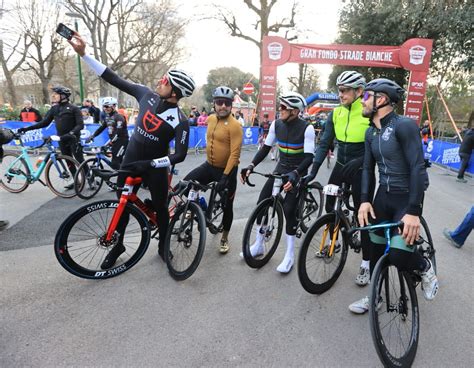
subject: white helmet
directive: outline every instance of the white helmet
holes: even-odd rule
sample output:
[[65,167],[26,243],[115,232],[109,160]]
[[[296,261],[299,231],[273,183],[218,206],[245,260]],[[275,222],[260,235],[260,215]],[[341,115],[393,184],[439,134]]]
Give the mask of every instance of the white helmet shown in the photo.
[[104,97],[102,101],[102,106],[106,105],[108,106],[115,105],[115,107],[118,103],[116,98],[112,97]]
[[296,92],[290,92],[288,93],[283,95],[279,97],[280,103],[292,109],[299,109],[301,113],[302,112],[303,112],[307,105],[305,98],[300,94]]
[[180,92],[182,97],[187,97],[191,96],[195,88],[195,83],[192,77],[188,74],[182,70],[172,69],[167,72],[167,76],[169,79],[170,83],[175,90],[175,92]]
[[346,71],[342,73],[337,77],[336,84],[338,86],[344,86],[356,89],[360,87],[365,88],[366,82],[366,81],[363,75],[355,71]]

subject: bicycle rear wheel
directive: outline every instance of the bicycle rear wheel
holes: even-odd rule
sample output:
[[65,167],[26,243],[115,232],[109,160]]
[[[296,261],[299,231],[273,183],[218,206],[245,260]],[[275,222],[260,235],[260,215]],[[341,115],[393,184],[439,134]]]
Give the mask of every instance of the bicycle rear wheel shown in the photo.
[[177,280],[184,280],[190,277],[196,270],[202,258],[204,252],[206,240],[206,225],[204,215],[200,207],[194,202],[189,202],[187,207],[183,205],[177,208],[170,222],[167,233],[165,244],[164,255],[170,275]]
[[300,226],[302,231],[306,233],[311,225],[315,220],[321,216],[323,210],[324,204],[324,196],[321,189],[316,188],[310,184],[308,187],[303,189],[302,195],[300,195],[298,206],[298,217],[300,220]]
[[28,166],[26,162],[23,158],[19,158],[19,155],[12,153],[8,152],[4,154],[2,162],[0,166],[0,185],[6,190],[12,193],[19,193],[25,190],[29,186],[28,177],[30,175],[30,171]]
[[92,169],[94,168],[103,169],[103,165],[101,161],[96,158],[91,158],[81,163],[74,177],[74,187],[75,191],[79,198],[84,199],[89,199],[95,196],[100,190],[104,182],[103,178],[99,177],[95,175]]
[[[281,236],[283,228],[283,210],[280,202],[272,197],[264,200],[259,203],[250,216],[245,227],[243,239],[243,255],[246,262],[251,268],[261,268],[269,261],[277,249]],[[260,254],[252,255],[250,249],[252,245],[256,244],[257,240],[263,237],[263,242],[259,241],[262,245]]]
[[46,182],[51,191],[60,197],[67,198],[73,198],[76,194],[74,190],[74,174],[79,166],[79,164],[76,160],[69,156],[57,154],[54,159],[53,155],[46,165],[45,172]]
[[[129,220],[122,237],[117,230],[109,242],[105,238],[110,222],[119,204],[119,200],[105,200],[92,203],[82,207],[70,215],[61,225],[55,237],[54,250],[59,263],[69,272],[81,278],[94,279],[103,279],[117,276],[134,266],[144,254],[150,241],[150,231],[145,217],[137,208],[130,204],[125,205],[123,216],[128,214]],[[126,249],[119,257],[112,268],[104,270],[100,268],[105,258],[114,246],[121,242]]]
[[[344,267],[347,258],[348,250],[348,246],[346,240],[342,234],[342,229],[345,229],[345,224],[340,220],[336,225],[336,216],[333,212],[319,218],[312,226],[307,233],[303,241],[298,258],[298,276],[301,284],[306,291],[312,294],[321,294],[330,289],[340,275]],[[334,245],[331,244],[334,239]]]
[[386,367],[410,367],[414,361],[417,349],[419,333],[419,312],[417,298],[411,275],[406,272],[402,272],[390,264],[387,254],[378,261],[373,273],[371,281],[371,292],[369,304],[369,316],[371,333],[378,356]]
[[214,235],[218,233],[223,231],[223,216],[224,214],[226,197],[222,197],[220,193],[213,189],[210,196],[209,201],[208,207],[206,211],[206,220],[208,223],[208,228],[210,232]]

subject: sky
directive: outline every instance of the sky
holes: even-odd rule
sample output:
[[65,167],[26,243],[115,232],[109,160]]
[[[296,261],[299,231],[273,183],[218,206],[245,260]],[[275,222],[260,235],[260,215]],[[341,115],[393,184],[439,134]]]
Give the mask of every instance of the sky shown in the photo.
[[[191,18],[196,19],[187,28],[184,44],[189,55],[189,59],[177,66],[192,73],[198,85],[205,84],[210,70],[225,66],[234,66],[245,72],[249,72],[258,77],[259,73],[259,58],[257,46],[250,42],[237,37],[231,37],[225,25],[218,21],[207,19],[213,11],[213,4],[224,4],[235,16],[239,25],[243,28],[257,36],[252,26],[257,16],[240,0],[225,1],[199,0],[189,0],[184,2],[179,7],[179,15],[187,19]],[[342,0],[299,0],[299,13],[296,18],[300,36],[295,43],[332,44],[337,36],[338,11],[342,5]],[[288,88],[287,78],[291,76],[297,76],[297,64],[287,64],[278,68],[278,78],[281,85]],[[328,77],[332,70],[332,65],[313,64],[313,67],[321,74],[320,83],[322,87],[326,87]],[[288,0],[279,0],[280,6],[275,8],[275,14],[286,16],[290,11],[292,2]]]

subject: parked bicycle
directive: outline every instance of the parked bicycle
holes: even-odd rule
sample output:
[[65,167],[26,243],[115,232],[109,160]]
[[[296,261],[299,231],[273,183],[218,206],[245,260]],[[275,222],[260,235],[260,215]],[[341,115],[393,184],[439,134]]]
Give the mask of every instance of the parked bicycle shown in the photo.
[[[73,187],[73,182],[74,174],[79,166],[79,164],[74,158],[57,153],[56,149],[53,145],[53,141],[60,141],[59,137],[54,135],[43,139],[43,143],[35,147],[26,147],[24,144],[20,134],[14,134],[14,139],[18,141],[21,147],[21,153],[5,152],[0,171],[0,186],[12,193],[20,193],[27,189],[29,185],[33,184],[37,181],[46,186],[56,195],[65,198],[70,198],[76,196]],[[33,166],[30,151],[39,149],[45,146],[48,151],[45,157],[38,164],[36,170]],[[45,183],[41,178],[42,172],[45,172]]]
[[[285,177],[284,175],[270,174],[265,174],[254,171],[250,174],[255,174],[263,176],[267,178],[274,178],[274,182],[272,196],[261,201],[253,211],[248,220],[244,231],[243,240],[243,255],[246,262],[251,268],[259,268],[263,266],[271,259],[277,248],[281,237],[283,226],[283,197],[281,191]],[[299,239],[302,234],[307,231],[311,223],[321,215],[324,205],[324,200],[321,183],[313,182],[306,186],[302,185],[301,182],[295,187],[298,192],[297,217],[297,230],[296,235]],[[252,256],[250,250],[251,245],[256,241],[257,233],[264,234],[264,253],[255,257]],[[250,187],[256,186],[248,181],[248,176],[245,181]]]
[[[390,248],[391,229],[404,226],[402,222],[395,223],[381,224],[352,229],[348,231],[348,236],[358,231],[372,231],[378,229],[384,229],[386,244],[385,254],[379,260],[374,269],[371,280],[371,290],[369,302],[369,315],[371,334],[379,358],[386,367],[410,367],[415,359],[418,344],[420,323],[419,318],[419,307],[415,289],[421,281],[421,275],[415,271],[401,271],[391,263],[387,254]],[[429,258],[436,272],[436,265],[435,250],[430,232],[425,220],[420,216],[423,234],[415,243],[416,249],[423,257]]]

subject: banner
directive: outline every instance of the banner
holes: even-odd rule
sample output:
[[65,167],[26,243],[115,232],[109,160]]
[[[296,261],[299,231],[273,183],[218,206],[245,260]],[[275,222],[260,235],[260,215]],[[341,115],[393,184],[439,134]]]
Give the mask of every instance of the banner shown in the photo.
[[[460,145],[458,144],[435,140],[429,140],[427,145],[423,145],[425,156],[427,158],[431,161],[451,168],[459,171],[461,160],[459,156],[459,149]],[[474,155],[472,155],[466,172],[474,174]]]

